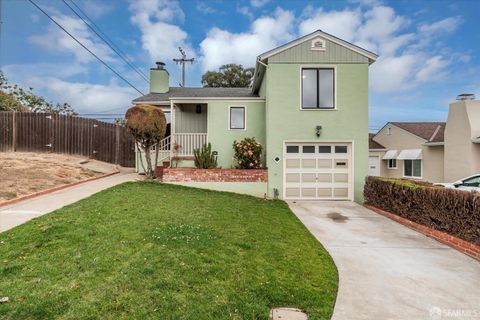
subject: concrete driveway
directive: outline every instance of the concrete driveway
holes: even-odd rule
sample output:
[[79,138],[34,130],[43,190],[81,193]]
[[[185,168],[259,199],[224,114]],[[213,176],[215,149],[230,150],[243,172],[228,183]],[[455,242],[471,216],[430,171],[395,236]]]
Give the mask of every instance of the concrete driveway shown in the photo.
[[330,202],[298,201],[289,203],[291,209],[312,233],[323,245],[331,255],[339,271],[339,290],[333,318],[337,320],[374,319],[480,319],[480,263],[473,259],[427,237],[375,213],[355,203],[349,202]]

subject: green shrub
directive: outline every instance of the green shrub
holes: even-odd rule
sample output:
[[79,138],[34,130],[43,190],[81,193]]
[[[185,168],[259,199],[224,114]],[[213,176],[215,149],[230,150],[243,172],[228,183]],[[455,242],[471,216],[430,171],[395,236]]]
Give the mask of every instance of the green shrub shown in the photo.
[[205,169],[210,169],[217,168],[217,156],[212,153],[211,143],[203,144],[202,148],[196,149],[194,149],[194,163],[196,168]]
[[233,144],[234,152],[234,157],[235,163],[237,168],[242,169],[257,169],[262,167],[261,161],[262,147],[260,143],[256,142],[255,138],[245,138],[240,141],[235,140]]

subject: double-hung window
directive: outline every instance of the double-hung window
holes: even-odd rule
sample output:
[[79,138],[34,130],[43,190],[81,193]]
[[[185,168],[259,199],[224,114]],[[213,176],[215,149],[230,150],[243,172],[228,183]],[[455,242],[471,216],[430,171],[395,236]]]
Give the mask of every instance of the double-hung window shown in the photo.
[[335,72],[334,68],[302,68],[302,109],[335,109]]
[[232,106],[230,107],[229,118],[229,129],[236,130],[245,130],[246,126],[246,116],[245,107],[241,106]]
[[406,177],[417,178],[421,178],[422,176],[422,167],[421,160],[404,160],[404,176]]

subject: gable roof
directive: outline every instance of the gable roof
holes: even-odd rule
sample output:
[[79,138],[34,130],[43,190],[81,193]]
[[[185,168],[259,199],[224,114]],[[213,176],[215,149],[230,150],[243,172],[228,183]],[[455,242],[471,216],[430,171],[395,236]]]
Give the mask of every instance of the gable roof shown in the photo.
[[135,99],[131,102],[136,103],[152,103],[168,102],[172,99],[179,98],[197,98],[201,99],[208,98],[259,98],[258,94],[253,94],[251,88],[214,88],[210,87],[206,88],[180,87],[170,87],[168,93],[150,93]]
[[372,52],[346,41],[329,34],[318,29],[318,30],[299,38],[259,55],[258,58],[260,60],[264,60],[278,53],[288,49],[306,41],[312,40],[317,37],[321,37],[331,41],[335,43],[350,49],[368,58],[370,62],[370,64],[376,61],[378,55]]
[[429,142],[444,142],[444,134],[446,122],[388,122],[391,124],[396,126],[417,136]]
[[373,140],[373,137],[377,134],[369,133],[369,149],[387,149],[384,146],[377,142]]

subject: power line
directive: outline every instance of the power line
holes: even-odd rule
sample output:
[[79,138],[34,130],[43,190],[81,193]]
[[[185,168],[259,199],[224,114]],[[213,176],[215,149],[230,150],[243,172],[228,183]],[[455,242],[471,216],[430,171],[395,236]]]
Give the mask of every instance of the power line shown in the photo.
[[142,95],[144,95],[144,93],[143,93],[138,89],[130,82],[122,76],[104,61],[89,49],[81,42],[70,33],[54,19],[46,12],[41,8],[32,0],[27,0],[45,15],[61,29],[67,34],[75,41],[86,50],[99,61],[116,75],[131,87]]
[[128,65],[143,79],[149,84],[149,81],[145,74],[135,66],[125,53],[118,48],[114,43],[89,17],[73,0],[70,0],[75,7],[88,19],[90,23],[98,29],[98,32],[73,8],[64,0],[62,0],[63,2],[77,17],[81,19],[86,26],[90,29],[106,44]]
[[185,87],[185,65],[188,61],[189,62],[193,64],[194,60],[194,58],[187,59],[185,51],[180,47],[178,48],[182,56],[183,57],[179,59],[175,59],[174,57],[173,61],[177,63],[182,65],[182,82],[181,86],[184,87]]

